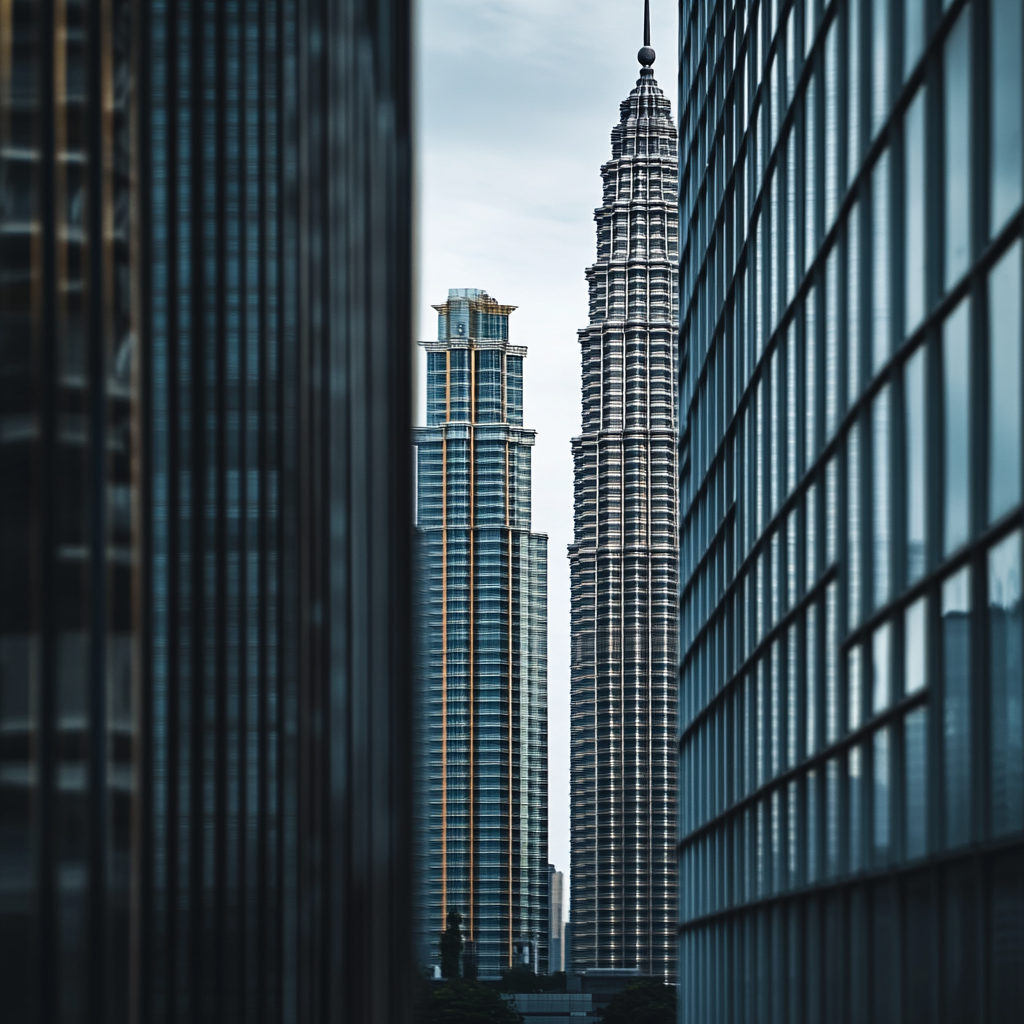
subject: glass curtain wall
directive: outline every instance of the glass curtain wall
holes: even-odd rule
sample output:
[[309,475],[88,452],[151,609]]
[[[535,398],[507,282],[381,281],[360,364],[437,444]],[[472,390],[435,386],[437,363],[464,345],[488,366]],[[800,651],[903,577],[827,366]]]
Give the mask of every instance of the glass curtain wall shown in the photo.
[[1024,34],[1020,4],[1009,0],[820,0],[695,3],[681,3],[682,552],[680,710],[680,985],[682,1020],[886,1021],[928,1019],[1012,1021],[1024,998],[1024,714],[1021,643],[1022,149]]
[[525,959],[538,974],[548,972],[547,751],[547,536],[531,531],[531,452],[536,432],[523,427],[523,364],[527,349],[508,343],[509,314],[514,310],[477,289],[451,289],[446,303],[434,307],[439,313],[438,341],[420,342],[427,351],[427,426],[417,428],[417,525],[420,734],[420,957],[423,964],[440,964],[439,941],[451,908],[461,913],[467,945],[463,968],[474,958],[480,978],[500,979],[502,971]]
[[413,955],[411,823],[411,246],[409,12],[405,0],[152,0],[12,0],[0,3],[0,582],[0,1017],[11,1024],[203,1021],[403,1021],[411,1016]]

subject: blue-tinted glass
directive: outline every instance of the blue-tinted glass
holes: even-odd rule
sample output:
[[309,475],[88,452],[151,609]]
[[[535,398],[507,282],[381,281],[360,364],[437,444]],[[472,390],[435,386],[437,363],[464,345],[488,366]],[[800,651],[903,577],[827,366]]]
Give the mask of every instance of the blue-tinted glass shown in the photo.
[[964,10],[946,41],[943,60],[944,83],[943,97],[945,124],[944,150],[945,158],[944,176],[945,248],[944,282],[947,290],[957,282],[969,265],[971,249],[971,203],[964,200],[971,195],[971,161],[972,155],[970,57],[972,8],[968,6]]
[[905,444],[905,476],[907,520],[907,559],[906,570],[909,583],[923,576],[926,564],[926,447],[925,396],[925,350],[923,346],[907,361],[904,378]]
[[970,532],[970,379],[969,332],[970,300],[965,300],[943,325],[944,467],[944,552],[948,554],[966,541]]
[[859,744],[850,749],[848,757],[848,769],[847,792],[849,815],[849,872],[857,872],[862,868],[863,820],[863,749]]
[[825,438],[830,439],[837,429],[839,418],[840,368],[839,345],[839,302],[838,247],[833,247],[826,260],[825,289]]
[[838,599],[837,584],[831,582],[826,590],[825,627],[825,737],[826,743],[832,743],[839,738],[840,718],[839,689],[837,660],[838,654]]
[[988,608],[991,668],[991,763],[992,829],[996,835],[1024,830],[1024,684],[1022,656],[1022,624],[1021,591],[1022,552],[1021,535],[1019,530],[990,550],[988,556]]
[[811,604],[807,609],[806,632],[806,744],[808,756],[814,753],[818,750],[819,736],[818,714],[820,705],[820,677],[818,667],[818,604]]
[[861,467],[860,425],[856,423],[850,428],[847,440],[847,491],[846,495],[847,515],[847,565],[848,595],[848,623],[851,628],[860,623],[862,598]]
[[923,50],[926,4],[926,0],[903,0],[904,14],[903,34],[904,42],[904,56],[903,60],[904,78],[905,80],[916,64]]
[[904,621],[904,693],[908,695],[918,692],[927,685],[926,664],[927,598],[921,598],[906,609]]
[[819,799],[818,772],[813,769],[807,775],[806,797],[807,815],[807,883],[812,884],[819,879],[819,820],[818,809]]
[[826,232],[835,221],[839,206],[839,101],[839,22],[834,18],[827,33],[825,45],[825,124],[824,169],[825,189],[824,212]]
[[817,80],[812,74],[807,87],[805,124],[806,128],[805,161],[805,267],[810,266],[817,251],[818,239],[818,210],[820,206],[820,196],[817,181],[818,154],[817,145]]
[[817,377],[818,355],[818,346],[816,308],[816,292],[813,287],[808,291],[805,307],[805,406],[804,413],[805,435],[805,452],[804,467],[805,471],[810,468],[818,454],[817,434],[817,419],[819,404],[819,386]]
[[829,877],[837,877],[841,870],[840,852],[840,768],[838,760],[832,757],[826,764],[826,788],[825,797],[827,873]]
[[876,863],[883,863],[888,860],[891,841],[891,757],[890,731],[887,727],[876,732],[873,738],[873,844]]
[[872,711],[876,714],[884,710],[890,705],[892,698],[891,661],[892,656],[891,625],[887,622],[874,631],[872,638]]
[[872,175],[872,372],[877,373],[891,355],[891,311],[890,266],[891,240],[890,211],[890,159],[889,150],[885,150],[876,163]]
[[851,208],[847,223],[847,267],[848,279],[846,300],[847,304],[847,403],[852,404],[859,395],[862,387],[861,287],[864,270],[861,259],[859,203],[855,203]]
[[847,693],[848,699],[847,716],[847,728],[852,731],[859,728],[863,721],[864,689],[863,685],[864,667],[863,648],[858,644],[851,648],[848,655]]
[[904,791],[905,813],[905,854],[910,859],[922,856],[927,852],[928,843],[927,824],[927,708],[922,707],[908,714],[904,723]]
[[890,387],[887,383],[874,400],[872,408],[872,465],[873,581],[874,605],[878,608],[890,598],[891,531],[890,421],[891,414]]
[[869,0],[849,0],[847,7],[848,77],[846,96],[848,101],[847,112],[848,139],[847,146],[848,168],[848,181],[852,181],[859,168],[862,157],[861,132],[862,25],[861,4]]
[[964,569],[944,582],[942,590],[942,629],[944,684],[943,730],[944,734],[945,834],[947,846],[961,845],[970,839],[971,817],[971,750],[970,735],[972,715],[970,696],[971,633],[970,624],[970,569]]
[[989,522],[993,521],[1021,502],[1021,360],[1022,338],[1021,323],[1022,245],[1018,240],[989,274],[988,287],[989,375]]
[[907,109],[904,120],[904,151],[905,255],[904,308],[905,314],[904,333],[908,335],[922,322],[925,312],[926,221],[925,210],[925,117],[926,87],[921,87]]
[[1022,44],[1022,5],[1020,0],[992,0],[990,9],[992,114],[991,151],[990,234],[995,234],[1021,204],[1024,149],[1022,126],[1024,119],[1024,90]]
[[890,86],[889,22],[890,12],[890,0],[872,0],[872,50],[871,133],[873,138],[885,121],[889,108]]

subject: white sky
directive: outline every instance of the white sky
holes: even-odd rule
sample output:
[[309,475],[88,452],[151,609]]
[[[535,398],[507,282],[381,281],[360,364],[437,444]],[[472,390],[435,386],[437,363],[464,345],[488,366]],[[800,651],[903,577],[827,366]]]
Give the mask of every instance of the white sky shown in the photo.
[[[600,165],[610,157],[610,131],[640,70],[635,55],[642,42],[643,0],[421,0],[417,7],[418,253],[417,338],[436,338],[436,316],[430,304],[444,302],[449,287],[479,287],[500,301],[520,307],[510,319],[510,339],[529,348],[524,370],[524,424],[538,431],[533,457],[533,529],[549,535],[548,683],[549,687],[549,860],[565,874],[567,910],[569,878],[569,580],[566,550],[573,533],[573,488],[570,440],[580,429],[580,363],[576,330],[587,323],[587,300],[584,271],[596,256],[593,211],[601,199]],[[655,76],[677,112],[677,0],[652,0],[652,44],[657,52]],[[425,362],[421,357],[418,384],[418,423],[424,420]]]

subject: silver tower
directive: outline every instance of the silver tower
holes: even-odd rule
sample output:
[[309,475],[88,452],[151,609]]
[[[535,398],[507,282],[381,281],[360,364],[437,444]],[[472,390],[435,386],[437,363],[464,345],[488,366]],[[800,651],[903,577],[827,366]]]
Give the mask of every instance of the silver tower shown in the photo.
[[603,166],[603,205],[597,210],[598,262],[588,270],[591,323],[578,333],[582,349],[582,435],[573,440],[575,475],[575,542],[569,549],[572,590],[571,889],[572,969],[632,968],[669,978],[675,975],[676,692],[677,506],[676,474],[677,146],[670,105],[653,77],[648,14],[645,10],[645,44],[638,57],[643,69],[612,133],[612,159]]

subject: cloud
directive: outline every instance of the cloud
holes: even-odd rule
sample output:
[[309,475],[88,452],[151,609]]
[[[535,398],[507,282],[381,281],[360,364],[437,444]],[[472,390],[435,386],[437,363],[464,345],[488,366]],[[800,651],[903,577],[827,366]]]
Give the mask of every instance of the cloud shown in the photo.
[[[580,428],[580,367],[576,331],[587,322],[587,297],[583,270],[596,259],[593,213],[601,198],[600,166],[610,158],[610,132],[639,71],[635,53],[642,43],[643,4],[636,0],[423,0],[418,6],[417,96],[419,240],[417,329],[420,339],[436,336],[436,315],[430,306],[445,299],[449,287],[481,287],[501,301],[519,306],[510,323],[511,339],[530,348],[524,370],[524,419],[538,434],[533,462],[533,528],[549,534],[549,857],[569,877],[569,585],[566,549],[573,532],[573,489],[570,439]],[[652,42],[659,53],[654,72],[676,110],[677,14],[674,0],[652,0]]]

